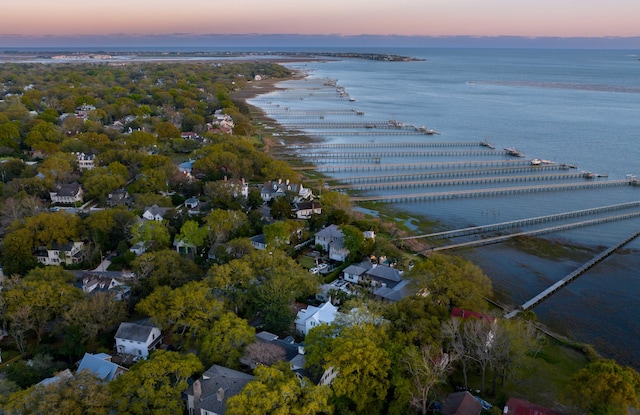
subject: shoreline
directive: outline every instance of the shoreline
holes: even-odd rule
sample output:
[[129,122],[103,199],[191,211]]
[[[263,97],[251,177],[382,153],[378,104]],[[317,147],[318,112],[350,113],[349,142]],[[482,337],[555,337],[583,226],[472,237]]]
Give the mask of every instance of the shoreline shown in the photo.
[[[418,229],[424,230],[424,227],[433,228],[437,227],[440,222],[429,217],[398,209],[375,205],[366,207],[360,213],[376,217],[386,217],[401,225],[411,224],[415,220],[418,224],[417,229],[408,229],[404,226],[405,231],[413,233]],[[557,321],[551,321],[552,325],[538,321],[539,329],[546,334],[574,349],[584,347],[594,347],[592,341],[580,341],[570,333],[570,327],[557,327]],[[554,258],[540,258],[515,242],[499,248],[500,252],[506,253],[510,252],[526,255],[559,263],[568,261],[571,259],[561,254]],[[494,297],[492,301],[502,305],[515,302],[508,291],[494,289]],[[247,104],[252,108],[268,123],[286,134],[286,131],[277,121],[267,116],[262,109],[248,103]],[[254,89],[251,99],[268,92],[287,89],[278,87],[274,84],[296,78],[281,79],[273,83],[271,90],[261,89],[266,92]],[[471,257],[478,255],[476,251],[469,253],[454,253],[476,265],[479,263]],[[321,142],[322,138],[315,138],[307,136],[296,136],[294,140],[302,142]],[[558,239],[549,240],[541,238],[541,243],[556,244],[562,241]],[[597,247],[578,245],[574,246],[579,249],[596,250]],[[595,352],[602,357],[602,352],[607,349],[598,347]],[[406,252],[411,253],[416,251],[408,247],[402,247]],[[609,350],[607,354],[611,358],[619,359],[613,354]],[[489,275],[495,287],[497,281]],[[399,216],[403,217],[398,223]],[[304,72],[298,71],[305,76]],[[290,140],[286,140],[289,145]]]

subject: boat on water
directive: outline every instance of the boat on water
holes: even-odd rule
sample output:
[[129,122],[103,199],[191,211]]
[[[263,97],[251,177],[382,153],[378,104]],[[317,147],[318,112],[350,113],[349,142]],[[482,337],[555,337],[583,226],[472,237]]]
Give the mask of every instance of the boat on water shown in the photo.
[[525,157],[525,155],[514,147],[506,147],[508,148],[504,148],[504,150],[508,155],[516,157]]
[[535,165],[539,165],[543,163],[542,162],[540,159],[536,158],[535,158],[531,160],[531,164],[535,166]]

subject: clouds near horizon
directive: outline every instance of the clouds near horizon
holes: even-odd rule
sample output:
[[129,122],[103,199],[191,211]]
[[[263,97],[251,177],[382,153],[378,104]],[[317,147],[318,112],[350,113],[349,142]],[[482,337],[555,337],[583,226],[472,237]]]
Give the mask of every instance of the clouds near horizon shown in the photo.
[[207,0],[183,0],[179,2],[164,0],[113,0],[106,2],[33,0],[5,1],[0,6],[0,13],[3,17],[0,27],[0,41],[8,35],[35,37],[46,36],[121,35],[159,35],[180,33],[194,35],[259,33],[263,34],[344,35],[462,36],[511,36],[604,37],[608,36],[631,37],[640,35],[640,29],[636,16],[640,15],[640,2],[636,0],[540,0],[533,2],[522,0],[308,0],[237,0],[233,3]]

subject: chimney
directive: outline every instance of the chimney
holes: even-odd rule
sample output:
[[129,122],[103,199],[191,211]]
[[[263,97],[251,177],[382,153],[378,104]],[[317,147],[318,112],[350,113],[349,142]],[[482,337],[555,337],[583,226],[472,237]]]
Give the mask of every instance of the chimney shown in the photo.
[[225,391],[224,390],[222,387],[220,387],[217,392],[217,399],[219,402],[223,402],[224,400]]
[[201,383],[199,379],[195,381],[193,385],[194,396],[194,400],[195,402],[200,401],[200,399],[202,391]]

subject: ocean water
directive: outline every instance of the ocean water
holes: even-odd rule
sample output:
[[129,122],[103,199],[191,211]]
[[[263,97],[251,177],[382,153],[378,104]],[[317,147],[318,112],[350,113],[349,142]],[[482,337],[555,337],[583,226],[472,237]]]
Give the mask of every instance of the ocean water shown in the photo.
[[[497,150],[495,155],[427,155],[419,151],[438,151],[438,148],[408,149],[413,155],[382,155],[379,164],[513,159],[498,150],[513,146],[525,154],[524,160],[535,158],[576,166],[567,172],[589,172],[605,176],[594,180],[612,181],[625,179],[628,174],[640,176],[640,61],[636,51],[592,50],[393,49],[387,52],[425,59],[413,62],[383,62],[351,59],[286,64],[309,75],[305,79],[282,83],[286,90],[257,97],[252,103],[289,128],[303,130],[327,143],[456,142],[490,142]],[[534,309],[540,320],[554,329],[594,346],[605,355],[640,369],[640,321],[634,317],[640,306],[640,240],[637,239]],[[402,211],[439,220],[445,230],[519,219],[640,200],[640,186],[616,186],[596,189],[557,191],[421,202],[395,203],[393,207]],[[502,300],[513,305],[521,304],[582,264],[545,260],[511,250],[501,245],[479,247],[466,254],[488,274]],[[598,252],[640,229],[640,218],[547,234],[545,238],[587,246]],[[365,128],[319,128],[309,123],[375,123],[389,120],[435,130],[441,134],[408,136],[380,135],[389,130]],[[372,195],[422,193],[426,192],[546,184],[538,181],[489,184],[466,184],[434,188],[386,189],[363,192]],[[407,173],[399,170],[326,173],[339,178]],[[381,149],[314,150],[314,152],[354,153]],[[326,159],[317,166],[334,165],[340,160]],[[548,183],[580,182],[586,179],[564,179]],[[336,86],[326,84],[328,79],[335,80]],[[346,94],[337,96],[337,86]]]

